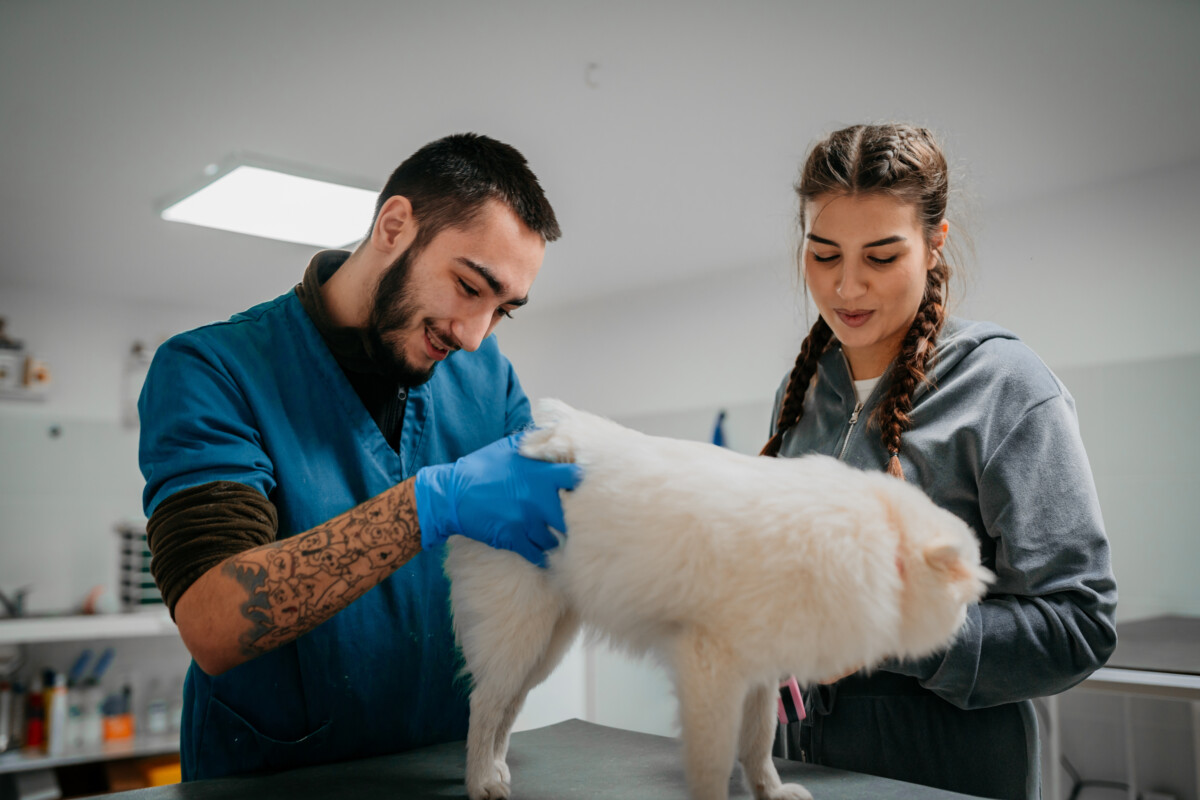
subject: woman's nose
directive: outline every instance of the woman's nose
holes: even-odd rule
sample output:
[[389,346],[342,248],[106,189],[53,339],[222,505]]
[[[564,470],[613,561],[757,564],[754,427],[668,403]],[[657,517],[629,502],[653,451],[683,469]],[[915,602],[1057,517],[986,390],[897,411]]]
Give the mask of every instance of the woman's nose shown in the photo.
[[836,289],[838,295],[843,299],[848,300],[860,297],[865,293],[867,286],[866,276],[863,269],[858,265],[844,261]]

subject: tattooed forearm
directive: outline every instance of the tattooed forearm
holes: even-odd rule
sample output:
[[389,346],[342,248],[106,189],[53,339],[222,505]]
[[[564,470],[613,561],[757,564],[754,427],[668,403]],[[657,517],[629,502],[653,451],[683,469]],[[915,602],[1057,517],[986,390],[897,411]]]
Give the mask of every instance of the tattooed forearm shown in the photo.
[[391,574],[420,551],[421,543],[411,480],[406,482],[307,532],[232,557],[222,564],[222,572],[236,581],[247,594],[239,609],[252,626],[238,637],[242,655],[249,658],[278,647],[315,628]]

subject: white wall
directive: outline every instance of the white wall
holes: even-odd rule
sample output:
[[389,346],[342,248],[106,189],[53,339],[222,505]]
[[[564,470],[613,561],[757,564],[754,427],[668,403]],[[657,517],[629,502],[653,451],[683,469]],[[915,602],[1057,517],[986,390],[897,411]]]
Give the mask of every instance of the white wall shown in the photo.
[[233,310],[213,311],[189,307],[182,296],[177,307],[163,307],[11,285],[0,285],[0,317],[6,319],[8,336],[23,341],[26,351],[49,364],[53,381],[46,401],[3,401],[0,414],[95,420],[121,421],[122,399],[130,394],[124,376],[125,361],[135,341],[144,342],[152,349],[172,334],[228,315]]
[[1200,417],[1195,412],[1200,391],[1200,354],[1142,361],[1071,367],[1060,370],[1060,377],[1076,399],[1082,435],[1086,444],[1101,503],[1119,589],[1118,622],[1171,613],[1200,614],[1200,583],[1195,576],[1195,565],[1200,562],[1200,543],[1196,539],[1196,515],[1190,499],[1200,496],[1200,472],[1195,465],[1197,446],[1200,442]]
[[8,336],[23,341],[26,351],[49,365],[53,379],[46,399],[39,401],[0,399],[0,510],[0,590],[31,586],[28,604],[31,611],[60,611],[77,607],[94,585],[114,585],[118,555],[112,526],[121,521],[141,521],[141,478],[137,463],[137,430],[123,424],[123,414],[136,399],[142,375],[129,369],[128,353],[136,340],[151,346],[179,330],[215,319],[219,315],[186,308],[154,308],[69,294],[0,286],[0,317],[6,318]]
[[1200,317],[1195,310],[1200,294],[1200,265],[1194,238],[1200,215],[1200,161],[1192,161],[1168,170],[1087,187],[1066,195],[1035,197],[1026,202],[980,213],[977,237],[979,260],[964,308],[972,316],[992,320],[1013,329],[1054,368],[1133,361],[1200,353]]
[[[789,264],[747,264],[716,274],[635,293],[600,298],[549,310],[522,309],[513,322],[505,322],[497,334],[501,345],[512,360],[530,397],[553,396],[608,417],[622,417],[697,408],[710,408],[773,397],[778,383],[789,369],[803,336],[798,321],[804,317],[793,271]],[[548,263],[544,269],[571,269],[569,264]]]

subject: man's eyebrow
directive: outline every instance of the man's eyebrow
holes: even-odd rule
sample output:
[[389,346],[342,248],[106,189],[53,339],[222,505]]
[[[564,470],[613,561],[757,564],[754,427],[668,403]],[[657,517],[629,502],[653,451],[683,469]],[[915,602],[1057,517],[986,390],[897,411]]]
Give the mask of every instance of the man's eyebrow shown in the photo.
[[[506,294],[508,290],[505,286],[486,265],[481,264],[465,257],[461,257],[457,259],[459,263],[476,273],[485,281],[493,293],[498,297]],[[528,301],[528,296],[504,301],[503,305],[510,305],[519,307],[525,305]]]
[[[894,235],[872,242],[868,243],[863,247],[869,248],[887,245],[896,243],[906,241],[906,237],[899,235]],[[807,238],[816,242],[833,246],[839,246],[836,242],[808,233]]]

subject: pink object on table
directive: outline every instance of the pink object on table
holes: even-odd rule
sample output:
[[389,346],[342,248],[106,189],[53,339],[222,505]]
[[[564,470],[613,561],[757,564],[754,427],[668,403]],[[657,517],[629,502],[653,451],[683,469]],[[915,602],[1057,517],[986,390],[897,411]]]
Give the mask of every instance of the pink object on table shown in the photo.
[[778,700],[778,716],[781,724],[785,725],[791,722],[798,722],[806,718],[802,696],[795,676],[790,676],[781,683],[779,688],[780,696]]

